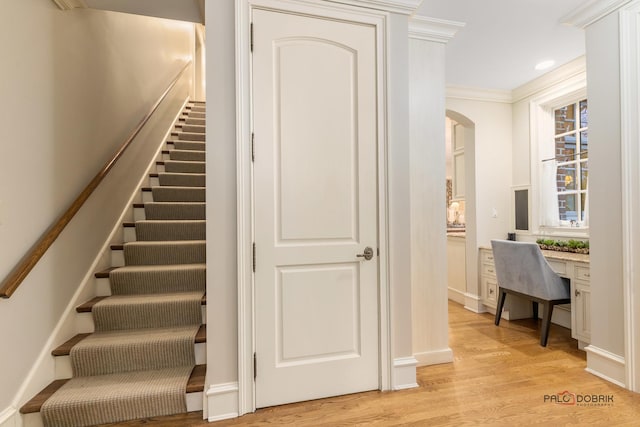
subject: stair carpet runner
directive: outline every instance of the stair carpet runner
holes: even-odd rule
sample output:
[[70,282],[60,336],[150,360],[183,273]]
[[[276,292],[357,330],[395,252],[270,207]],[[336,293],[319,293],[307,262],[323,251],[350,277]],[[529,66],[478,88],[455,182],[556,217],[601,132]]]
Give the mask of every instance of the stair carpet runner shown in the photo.
[[152,175],[160,184],[150,188],[153,201],[144,203],[145,220],[135,221],[135,241],[123,244],[125,265],[109,271],[109,281],[112,295],[97,302],[91,310],[96,331],[72,346],[70,353],[73,376],[41,406],[41,414],[45,427],[78,427],[187,412],[185,396],[187,383],[195,365],[194,341],[203,321],[202,312],[205,290],[205,162],[204,103],[187,105],[174,131],[165,151],[164,171]]

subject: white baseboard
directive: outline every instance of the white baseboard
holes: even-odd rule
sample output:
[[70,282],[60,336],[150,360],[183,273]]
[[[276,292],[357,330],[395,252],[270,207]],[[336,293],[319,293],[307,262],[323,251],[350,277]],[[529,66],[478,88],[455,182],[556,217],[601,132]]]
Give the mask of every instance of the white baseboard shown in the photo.
[[239,417],[239,386],[238,382],[212,384],[206,392],[206,396],[208,411],[208,421],[210,422]]
[[464,308],[478,314],[486,312],[484,305],[482,304],[481,299],[478,295],[467,293],[465,293],[464,296],[465,297]]
[[466,302],[465,293],[459,290],[454,288],[448,287],[448,299],[460,304],[464,305]]
[[625,381],[625,359],[622,357],[589,344],[585,349],[587,356],[587,366],[586,371],[601,378],[624,388],[626,388]]
[[19,418],[19,414],[16,408],[12,407],[9,407],[0,412],[0,427],[17,427],[20,425],[18,424]]
[[416,372],[417,360],[413,357],[407,357],[405,358],[400,358],[394,359],[393,384],[393,390],[401,390],[419,387],[416,381]]
[[445,349],[425,352],[414,354],[414,357],[417,361],[417,367],[426,366],[440,364],[449,363],[453,362],[453,351],[449,348]]

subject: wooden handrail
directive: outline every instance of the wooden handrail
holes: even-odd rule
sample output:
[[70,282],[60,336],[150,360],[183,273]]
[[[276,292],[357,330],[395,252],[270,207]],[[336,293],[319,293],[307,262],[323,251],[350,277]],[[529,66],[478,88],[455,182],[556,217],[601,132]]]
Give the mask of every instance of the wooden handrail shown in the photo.
[[177,75],[145,116],[141,120],[115,154],[101,169],[67,209],[43,234],[22,258],[0,285],[0,297],[9,298],[16,290],[80,209],[124,153],[162,102],[177,83],[187,69],[191,64],[190,60]]

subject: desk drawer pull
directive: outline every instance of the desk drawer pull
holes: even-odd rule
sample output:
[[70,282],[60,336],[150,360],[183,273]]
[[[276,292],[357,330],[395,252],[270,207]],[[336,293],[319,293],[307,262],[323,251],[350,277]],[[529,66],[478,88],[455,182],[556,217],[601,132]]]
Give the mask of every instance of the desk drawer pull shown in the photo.
[[577,288],[575,291],[575,296],[578,297],[582,294],[581,293]]
[[494,273],[494,270],[492,269],[488,269],[486,270],[490,273]]

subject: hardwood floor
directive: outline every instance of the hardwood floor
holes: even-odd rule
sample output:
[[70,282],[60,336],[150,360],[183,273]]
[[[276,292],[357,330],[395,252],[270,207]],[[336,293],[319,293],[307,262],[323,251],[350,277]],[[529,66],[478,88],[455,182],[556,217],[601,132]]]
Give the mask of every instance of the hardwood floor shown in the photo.
[[[584,370],[586,363],[585,353],[577,349],[577,342],[570,337],[570,331],[552,324],[547,348],[539,347],[539,329],[533,320],[502,321],[500,327],[493,326],[493,316],[486,314],[475,314],[450,301],[449,307],[450,343],[455,359],[453,363],[418,368],[419,388],[394,392],[370,392],[262,409],[254,413],[235,419],[209,423],[202,421],[202,413],[117,424],[121,426],[149,425],[158,427],[229,426],[338,426],[367,425],[390,426],[398,425],[415,426],[466,426],[470,425],[519,426],[538,424],[557,426],[563,425],[640,426],[640,395],[625,390],[588,373]],[[565,391],[572,393],[582,402],[575,405],[566,405],[545,401],[545,396],[555,396]],[[593,396],[609,401],[601,404],[584,403]]]

